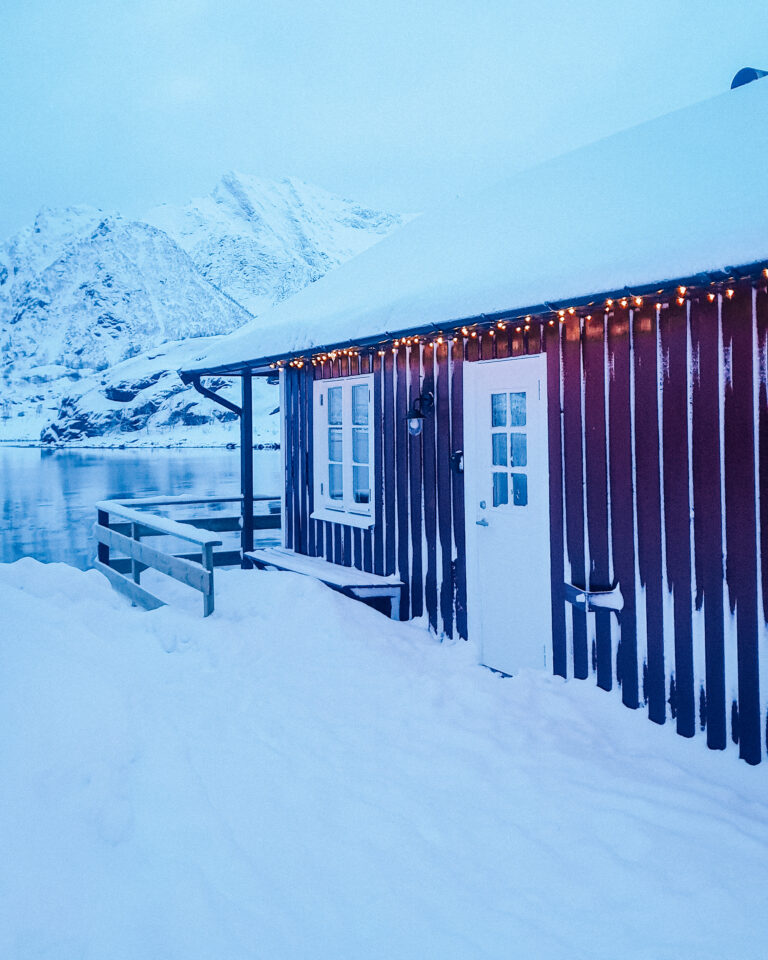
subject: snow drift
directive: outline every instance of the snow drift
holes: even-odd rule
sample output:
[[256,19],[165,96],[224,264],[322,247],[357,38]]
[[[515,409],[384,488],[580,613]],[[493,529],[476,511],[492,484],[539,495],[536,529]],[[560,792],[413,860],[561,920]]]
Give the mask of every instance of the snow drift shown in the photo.
[[538,673],[505,680],[475,665],[472,644],[442,645],[416,624],[399,624],[295,574],[218,572],[217,613],[202,621],[197,601],[144,614],[125,605],[98,574],[29,560],[0,567],[0,722],[5,735],[0,764],[0,955],[16,960],[93,958],[187,960],[281,958],[401,960],[533,957],[542,960],[762,959],[767,935],[768,811],[766,772],[652,726],[641,715],[615,709],[608,694]]

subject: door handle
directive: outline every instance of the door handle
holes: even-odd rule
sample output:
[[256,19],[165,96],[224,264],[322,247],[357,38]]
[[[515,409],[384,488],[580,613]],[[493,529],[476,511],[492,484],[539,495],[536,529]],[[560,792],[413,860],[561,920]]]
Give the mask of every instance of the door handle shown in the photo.
[[476,525],[487,527],[489,526],[489,525],[488,521],[484,519],[481,519],[476,521]]

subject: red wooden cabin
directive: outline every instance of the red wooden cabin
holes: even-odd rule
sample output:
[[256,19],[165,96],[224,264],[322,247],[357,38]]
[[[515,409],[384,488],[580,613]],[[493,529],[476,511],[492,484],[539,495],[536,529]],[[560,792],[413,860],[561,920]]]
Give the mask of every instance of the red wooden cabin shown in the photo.
[[420,218],[227,340],[185,377],[199,384],[205,374],[243,378],[244,516],[248,516],[251,376],[280,377],[285,477],[283,524],[286,555],[319,558],[303,568],[343,587],[343,567],[374,587],[401,582],[400,618],[426,617],[436,633],[474,639],[484,664],[509,675],[529,666],[591,681],[688,738],[700,733],[717,750],[734,741],[746,761],[759,763],[765,748],[768,695],[768,176],[768,80],[759,80],[706,102],[627,131],[516,176],[493,190]]

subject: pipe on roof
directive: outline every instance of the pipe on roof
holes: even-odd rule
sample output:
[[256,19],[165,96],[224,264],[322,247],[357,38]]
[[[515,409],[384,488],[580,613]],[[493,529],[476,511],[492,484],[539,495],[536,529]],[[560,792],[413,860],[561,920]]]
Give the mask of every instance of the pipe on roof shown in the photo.
[[751,67],[746,67],[739,70],[735,75],[731,84],[731,89],[735,89],[756,80],[768,75],[768,71],[766,71]]

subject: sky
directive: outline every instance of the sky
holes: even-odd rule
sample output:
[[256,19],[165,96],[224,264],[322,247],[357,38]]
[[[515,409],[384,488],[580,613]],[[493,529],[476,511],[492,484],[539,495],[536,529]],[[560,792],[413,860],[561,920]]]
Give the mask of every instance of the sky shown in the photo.
[[483,186],[510,173],[626,127],[727,90],[736,71],[744,66],[768,67],[768,4],[763,0],[654,0],[650,2],[539,0],[535,3],[440,0],[380,0],[373,2],[322,0],[120,0],[0,0],[0,240],[30,223],[39,207],[87,204],[135,217],[161,202],[179,203],[208,193],[228,169],[265,177],[295,176],[381,209],[418,212]]

